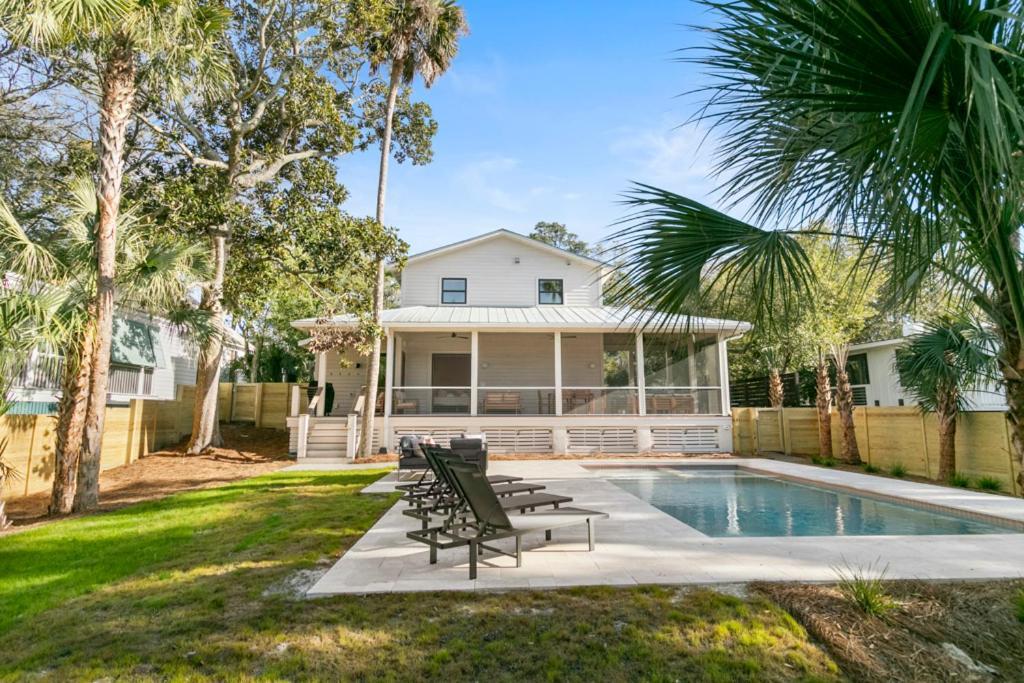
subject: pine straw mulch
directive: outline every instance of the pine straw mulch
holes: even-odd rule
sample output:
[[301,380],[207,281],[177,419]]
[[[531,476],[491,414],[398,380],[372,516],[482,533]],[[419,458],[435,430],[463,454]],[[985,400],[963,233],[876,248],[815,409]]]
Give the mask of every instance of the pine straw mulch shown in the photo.
[[[135,503],[164,497],[184,490],[211,487],[277,470],[295,462],[288,455],[288,431],[268,429],[236,424],[221,424],[225,447],[212,449],[198,456],[183,455],[185,442],[150,454],[131,464],[104,471],[100,477],[100,510],[111,510]],[[46,511],[49,500],[49,490],[8,501],[7,512],[14,524],[7,533],[56,519],[47,517]]]
[[[895,581],[887,583],[888,593],[896,602],[896,607],[880,618],[865,615],[833,585],[759,583],[751,587],[792,613],[813,637],[826,646],[842,670],[854,680],[875,682],[900,680],[951,681],[1024,680],[1024,625],[1015,617],[1014,598],[1024,587],[1024,580],[1006,581],[950,582]],[[974,662],[951,654],[950,644],[964,653]]]

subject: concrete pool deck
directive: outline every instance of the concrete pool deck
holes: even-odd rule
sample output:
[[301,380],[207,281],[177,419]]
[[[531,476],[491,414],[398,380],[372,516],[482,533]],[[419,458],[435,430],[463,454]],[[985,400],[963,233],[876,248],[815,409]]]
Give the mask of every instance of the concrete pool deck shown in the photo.
[[[564,460],[492,461],[489,474],[513,474],[547,485],[547,491],[573,496],[573,505],[607,512],[611,518],[596,523],[596,550],[587,553],[585,527],[555,530],[553,541],[545,543],[541,533],[525,537],[522,567],[517,569],[513,558],[484,554],[476,581],[469,581],[467,548],[438,551],[438,564],[429,565],[427,546],[406,538],[406,532],[418,528],[418,522],[401,514],[404,503],[395,504],[306,594],[310,597],[349,593],[514,589],[593,585],[681,584],[724,583],[764,580],[789,581],[828,581],[836,579],[835,567],[887,566],[889,579],[983,579],[1024,577],[1024,533],[980,535],[712,538],[679,521],[602,478],[598,468],[609,466],[735,465],[828,486],[868,492],[887,498],[909,500],[928,507],[952,508],[977,518],[998,517],[1024,525],[1024,500],[760,458]],[[367,493],[392,491],[396,482],[392,473],[363,490]],[[514,541],[507,539],[497,545],[511,550]]]

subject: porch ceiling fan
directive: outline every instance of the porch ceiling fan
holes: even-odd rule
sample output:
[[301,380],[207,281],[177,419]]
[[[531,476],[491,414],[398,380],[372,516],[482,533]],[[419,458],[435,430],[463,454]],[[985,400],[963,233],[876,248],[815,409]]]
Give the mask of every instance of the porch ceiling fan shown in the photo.
[[469,336],[461,335],[453,331],[450,335],[441,335],[436,338],[443,339],[447,338],[469,340],[470,338]]

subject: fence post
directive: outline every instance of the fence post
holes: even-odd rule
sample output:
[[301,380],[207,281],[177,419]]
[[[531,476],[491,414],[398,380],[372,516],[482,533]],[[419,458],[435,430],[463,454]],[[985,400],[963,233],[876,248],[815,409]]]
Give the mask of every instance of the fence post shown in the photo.
[[300,388],[298,384],[291,385],[290,394],[290,404],[289,417],[295,417],[299,415]]
[[752,455],[760,454],[759,435],[759,427],[758,427],[760,412],[758,408],[752,408],[750,425],[751,433]]
[[778,410],[778,414],[780,437],[783,453],[787,455],[791,455],[789,441],[786,437],[786,429],[785,408],[781,406]]
[[137,447],[139,426],[139,399],[130,399],[129,404],[129,412],[127,428],[126,449],[124,464],[126,465],[132,463],[133,448]]
[[258,383],[255,385],[254,408],[254,426],[258,428],[262,427],[262,412],[264,392],[264,383]]

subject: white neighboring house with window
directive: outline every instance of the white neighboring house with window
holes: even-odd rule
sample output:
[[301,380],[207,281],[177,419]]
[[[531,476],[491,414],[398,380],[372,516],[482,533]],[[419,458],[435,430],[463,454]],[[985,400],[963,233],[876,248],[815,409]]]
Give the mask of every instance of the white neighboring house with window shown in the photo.
[[[108,387],[108,403],[114,405],[126,404],[133,398],[174,399],[179,385],[190,385],[195,383],[198,349],[178,329],[167,321],[142,314],[121,311],[115,316]],[[44,349],[35,349],[15,381],[12,394],[16,412],[50,412],[59,398],[63,358]],[[244,354],[244,342],[240,335],[228,329],[225,344],[224,365]]]
[[[916,331],[913,325],[906,325],[901,337],[885,340],[851,345],[849,360],[850,374],[856,405],[889,407],[917,405],[916,400],[904,389],[894,368],[897,349],[905,343],[908,336]],[[971,410],[984,411],[1005,411],[1007,407],[1004,390],[994,381],[989,385],[967,394]]]
[[[503,229],[409,257],[401,278],[400,307],[384,311],[385,348],[381,389],[375,401],[375,446],[394,450],[402,434],[431,434],[441,443],[460,433],[485,434],[491,452],[540,453],[731,451],[732,445],[726,342],[750,329],[744,322],[682,316],[670,319],[656,329],[647,327],[648,313],[602,306],[602,287],[608,272],[604,264]],[[294,393],[290,421],[293,449],[302,457],[347,457],[354,452],[366,360],[351,349],[317,353],[316,376],[318,386],[333,385],[332,405]],[[339,315],[330,325],[352,327],[354,319]],[[316,319],[294,321],[298,329],[313,329]]]

